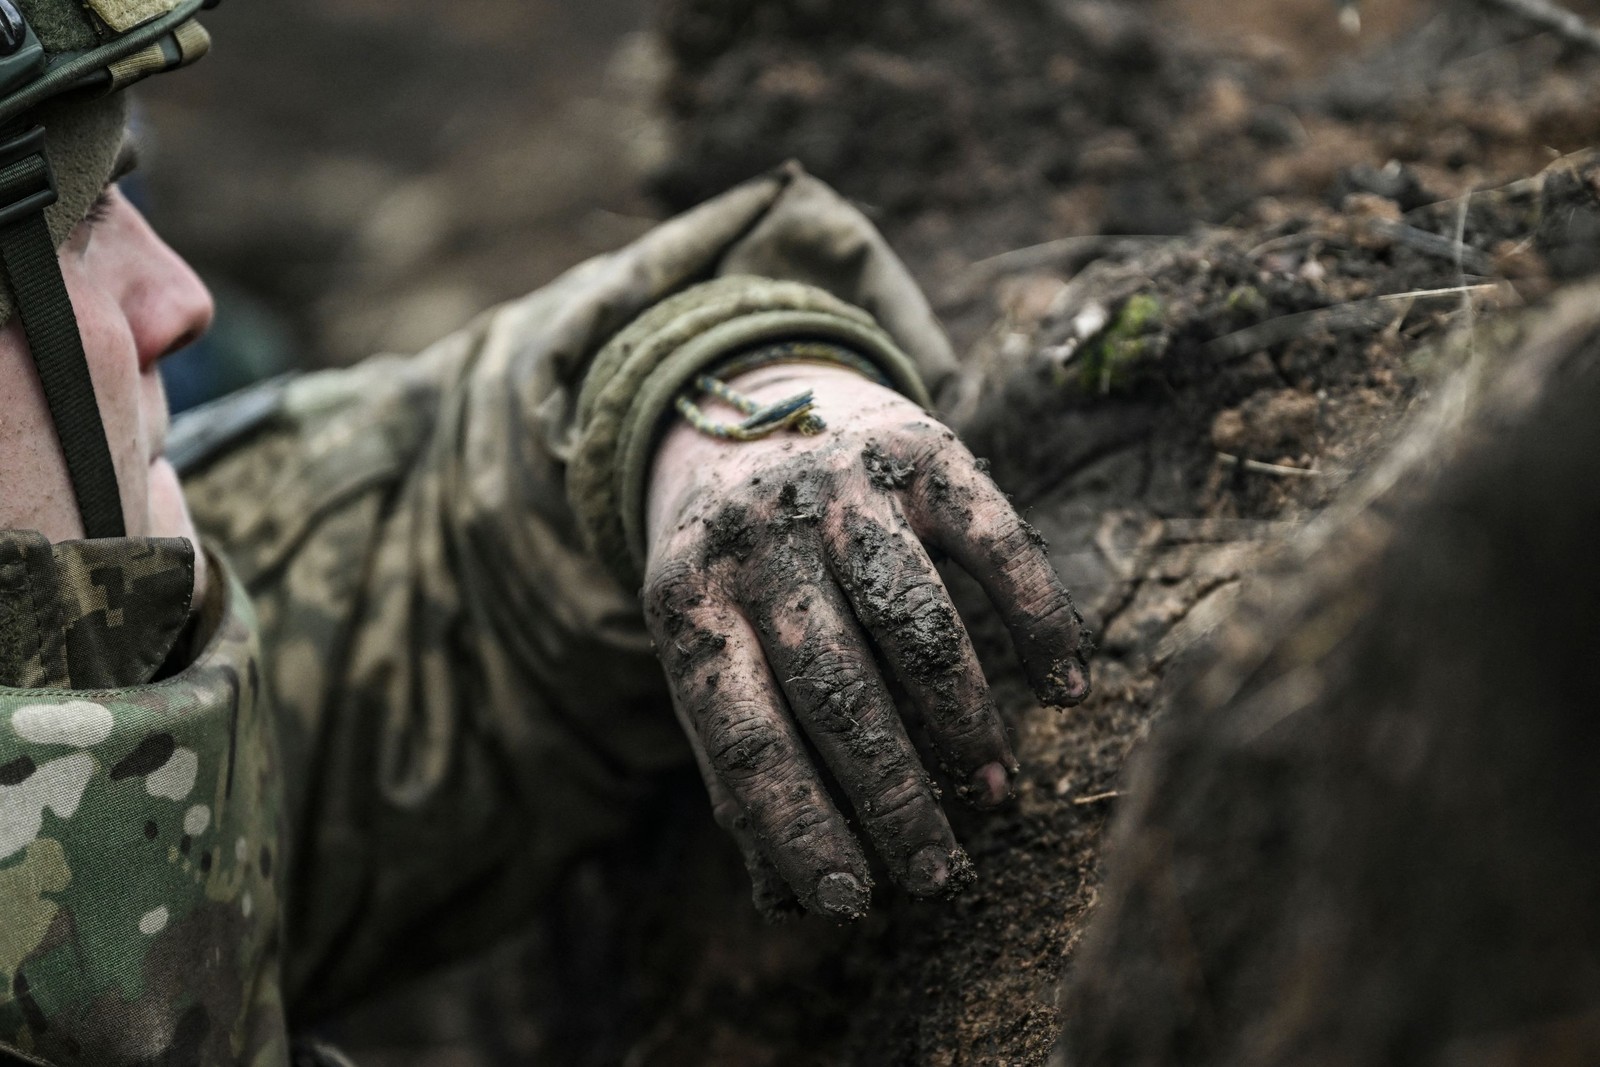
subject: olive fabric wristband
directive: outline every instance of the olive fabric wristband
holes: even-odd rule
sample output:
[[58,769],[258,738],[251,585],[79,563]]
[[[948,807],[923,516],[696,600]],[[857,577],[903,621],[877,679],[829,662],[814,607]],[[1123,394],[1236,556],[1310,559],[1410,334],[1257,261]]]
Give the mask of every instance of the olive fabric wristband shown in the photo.
[[644,509],[650,462],[679,394],[700,375],[739,355],[776,343],[804,340],[837,345],[874,365],[892,387],[927,409],[932,401],[913,362],[865,312],[812,285],[747,276],[731,276],[698,285],[657,304],[621,332],[597,356],[578,398],[578,442],[567,473],[568,495],[590,546],[619,580],[632,589],[641,585],[646,555]]

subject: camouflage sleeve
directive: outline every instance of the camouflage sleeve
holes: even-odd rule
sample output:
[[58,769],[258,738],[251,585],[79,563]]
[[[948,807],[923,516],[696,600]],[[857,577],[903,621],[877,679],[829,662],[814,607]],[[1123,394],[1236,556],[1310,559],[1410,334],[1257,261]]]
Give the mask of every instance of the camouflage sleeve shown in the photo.
[[324,1008],[357,997],[379,980],[482,945],[531,912],[544,890],[578,853],[617,832],[652,771],[686,756],[642,623],[635,590],[620,589],[585,551],[563,489],[575,398],[589,361],[611,336],[644,309],[687,285],[729,272],[806,280],[871,311],[936,385],[955,367],[947,343],[906,271],[863,217],[821,184],[792,168],[748,184],[656,230],[628,249],[584,264],[530,297],[499,308],[415,359],[377,358],[352,369],[306,376],[284,386],[274,415],[248,434],[216,444],[187,484],[201,530],[234,561],[262,615],[268,677],[282,716],[292,822],[288,979],[291,1000]]

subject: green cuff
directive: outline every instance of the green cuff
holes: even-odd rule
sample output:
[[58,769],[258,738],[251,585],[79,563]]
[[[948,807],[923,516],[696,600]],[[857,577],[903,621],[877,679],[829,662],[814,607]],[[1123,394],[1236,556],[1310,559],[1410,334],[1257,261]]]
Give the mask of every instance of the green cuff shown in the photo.
[[640,587],[646,560],[644,507],[651,459],[677,395],[697,376],[734,356],[771,343],[809,339],[840,345],[873,363],[896,389],[927,409],[933,403],[913,362],[865,312],[812,285],[747,276],[730,276],[696,286],[651,308],[615,337],[596,359],[578,399],[579,438],[567,477],[568,495],[591,548],[626,588]]

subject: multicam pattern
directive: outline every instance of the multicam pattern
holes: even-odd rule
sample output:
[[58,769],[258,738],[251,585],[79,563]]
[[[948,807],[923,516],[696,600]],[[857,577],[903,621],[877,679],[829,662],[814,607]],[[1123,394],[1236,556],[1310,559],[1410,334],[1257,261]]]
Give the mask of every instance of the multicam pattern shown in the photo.
[[[0,1043],[55,1063],[249,1063],[259,1055],[283,1057],[283,1021],[277,980],[282,842],[279,821],[281,774],[260,673],[255,621],[243,588],[229,580],[211,641],[191,667],[165,682],[108,690],[0,689]],[[138,541],[102,543],[138,552]]]

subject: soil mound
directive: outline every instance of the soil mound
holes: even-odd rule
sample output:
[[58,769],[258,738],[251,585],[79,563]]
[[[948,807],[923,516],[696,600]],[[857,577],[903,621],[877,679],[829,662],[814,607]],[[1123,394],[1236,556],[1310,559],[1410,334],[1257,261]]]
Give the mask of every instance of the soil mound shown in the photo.
[[1209,208],[1171,167],[1171,120],[1200,85],[1202,68],[1175,49],[1149,16],[1149,3],[1064,4],[1038,0],[985,3],[968,0],[892,0],[868,5],[841,0],[668,0],[661,20],[676,68],[667,99],[679,122],[678,151],[657,182],[669,203],[684,206],[791,156],[892,222],[934,210],[963,210],[1010,199],[1045,207],[1059,189],[1085,181],[1122,177],[1113,194],[1115,228],[1134,233],[1170,233]]
[[[1114,836],[1108,880],[1065,1005],[1074,1065],[1330,1063],[1395,1064],[1585,1064],[1600,1056],[1594,962],[1600,943],[1591,901],[1600,877],[1595,838],[1600,799],[1582,753],[1592,752],[1600,685],[1586,646],[1600,624],[1600,576],[1591,547],[1600,505],[1586,487],[1600,479],[1600,318],[1593,286],[1570,292],[1531,329],[1533,336],[1473,368],[1494,385],[1455,381],[1382,480],[1371,501],[1305,541],[1230,619],[1206,666],[1180,687],[1131,774],[1131,805]],[[1471,413],[1462,430],[1450,408]]]

